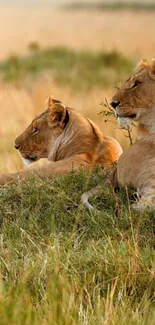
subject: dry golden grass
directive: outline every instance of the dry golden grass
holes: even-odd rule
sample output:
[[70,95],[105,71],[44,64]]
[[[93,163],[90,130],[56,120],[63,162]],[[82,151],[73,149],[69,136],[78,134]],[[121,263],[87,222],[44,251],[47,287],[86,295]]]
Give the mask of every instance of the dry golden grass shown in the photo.
[[106,49],[111,49],[116,48],[123,52],[131,54],[136,54],[138,58],[142,56],[152,57],[155,51],[155,45],[154,30],[155,24],[154,17],[154,13],[126,11],[122,12],[108,11],[104,12],[86,10],[80,11],[60,11],[52,9],[37,9],[29,8],[25,9],[7,8],[1,8],[0,31],[0,46],[1,44],[0,59],[4,58],[11,53],[18,53],[22,54],[26,52],[28,43],[32,41],[37,41],[43,46],[52,46],[63,45],[77,49],[89,49],[93,50]]

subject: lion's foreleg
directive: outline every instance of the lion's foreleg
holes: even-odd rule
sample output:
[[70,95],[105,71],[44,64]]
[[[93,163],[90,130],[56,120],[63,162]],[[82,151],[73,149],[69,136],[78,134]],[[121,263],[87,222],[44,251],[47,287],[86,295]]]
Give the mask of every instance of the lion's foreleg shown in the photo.
[[83,154],[79,154],[56,162],[51,162],[41,168],[38,171],[41,177],[42,175],[49,178],[56,175],[59,175],[70,172],[73,170],[78,170],[81,168],[85,170],[87,170],[91,167],[91,163],[90,162],[87,158],[87,155]]
[[73,170],[77,170],[81,168],[85,170],[87,170],[91,168],[91,164],[87,156],[87,154],[79,154],[60,161],[52,162],[46,164],[39,168],[34,169],[30,169],[23,171],[15,173],[9,174],[1,174],[0,177],[0,185],[13,184],[19,182],[17,181],[22,181],[28,179],[33,179],[38,176],[38,177],[45,178],[51,178],[57,175],[59,175],[71,172]]
[[0,175],[0,186],[9,185],[18,183],[18,181],[22,181],[28,178],[33,178],[35,176],[34,172],[30,170],[31,171],[27,170],[29,171],[23,171],[15,173],[1,174]]

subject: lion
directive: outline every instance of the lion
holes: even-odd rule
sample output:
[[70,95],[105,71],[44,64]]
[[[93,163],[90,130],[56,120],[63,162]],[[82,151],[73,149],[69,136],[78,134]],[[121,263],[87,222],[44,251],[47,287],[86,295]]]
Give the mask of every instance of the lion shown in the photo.
[[136,72],[130,77],[126,81],[122,86],[116,93],[112,98],[110,103],[114,110],[119,123],[122,127],[130,126],[132,122],[138,122],[137,131],[137,140],[148,134],[155,132],[155,124],[154,120],[155,116],[155,59],[152,60],[152,64],[150,66],[147,61],[143,59],[138,66]]
[[155,168],[154,166],[155,160],[155,89],[155,58],[150,66],[145,59],[142,61],[138,69],[123,85],[112,98],[111,103],[119,122],[123,126],[128,126],[135,120],[138,124],[137,139],[134,145],[130,147],[123,153],[118,162],[116,171],[113,175],[112,182],[114,186],[117,182],[123,186],[131,185],[136,188],[138,197],[137,202],[132,206],[136,209],[143,210],[147,207],[155,208]]
[[25,164],[29,165],[42,158],[47,158],[49,162],[41,167],[20,171],[15,173],[3,174],[0,175],[0,185],[10,184],[27,179],[28,178],[32,179],[37,176],[44,178],[51,178],[57,175],[68,173],[73,170],[77,171],[81,168],[88,170],[98,165],[102,165],[106,168],[110,168],[118,159],[122,153],[122,149],[119,143],[114,138],[103,135],[97,125],[88,118],[83,116],[76,111],[66,106],[59,100],[49,97],[47,109],[41,114],[35,117],[29,126],[25,129],[23,133],[16,138],[14,145],[19,152]]

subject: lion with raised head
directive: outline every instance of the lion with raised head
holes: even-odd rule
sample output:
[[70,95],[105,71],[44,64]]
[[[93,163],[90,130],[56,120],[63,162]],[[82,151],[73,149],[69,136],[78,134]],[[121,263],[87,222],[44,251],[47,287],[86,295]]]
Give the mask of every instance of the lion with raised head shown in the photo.
[[136,72],[132,76],[128,78],[122,86],[113,97],[111,101],[111,105],[114,110],[119,123],[123,126],[130,126],[133,121],[138,123],[137,137],[138,139],[148,134],[155,132],[155,59],[152,60],[152,65],[148,65],[147,60],[142,60],[139,65]]
[[33,120],[26,130],[19,136],[15,139],[15,147],[19,152],[23,160],[26,164],[30,164],[42,158],[47,158],[49,162],[41,167],[10,174],[0,174],[0,185],[4,185],[10,183],[14,183],[22,179],[33,178],[37,175],[44,178],[50,178],[54,176],[82,168],[88,170],[94,166],[101,165],[107,168],[112,167],[113,162],[117,161],[119,157],[122,153],[122,149],[118,142],[114,139],[103,135],[95,123],[74,110],[62,104],[62,102],[51,97],[48,99],[48,107],[43,113],[33,119]]
[[124,152],[120,158],[117,165],[117,169],[113,177],[114,183],[118,182],[122,185],[130,185],[136,188],[139,198],[134,205],[135,208],[142,210],[148,206],[155,208],[155,133],[155,60],[153,59],[150,66],[145,59],[142,61],[138,69],[123,85],[112,98],[111,103],[119,123],[123,126],[129,125],[135,120],[138,124],[137,139],[134,145]]

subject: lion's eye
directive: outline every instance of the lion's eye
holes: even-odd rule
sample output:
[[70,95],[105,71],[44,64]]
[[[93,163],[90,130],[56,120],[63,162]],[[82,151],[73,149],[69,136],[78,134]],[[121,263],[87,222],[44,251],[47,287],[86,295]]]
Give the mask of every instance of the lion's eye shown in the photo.
[[130,89],[134,89],[138,87],[139,86],[141,82],[137,80],[136,80],[133,85],[132,85]]
[[39,129],[37,128],[38,127],[34,128],[32,133],[33,135],[38,133]]

